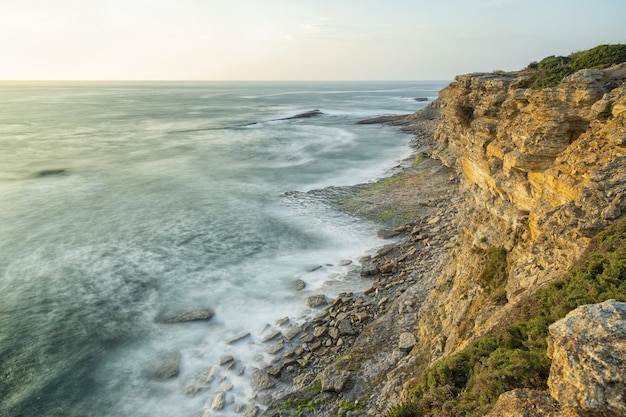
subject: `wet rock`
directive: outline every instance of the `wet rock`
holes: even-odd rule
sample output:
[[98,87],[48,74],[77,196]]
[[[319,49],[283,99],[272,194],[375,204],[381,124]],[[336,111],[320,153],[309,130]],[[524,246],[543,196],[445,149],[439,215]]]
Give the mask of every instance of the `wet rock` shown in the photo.
[[329,367],[322,373],[321,380],[322,390],[327,392],[331,392],[340,393],[344,391],[349,380],[351,376],[351,372],[343,370],[338,370],[333,367]]
[[221,357],[220,357],[218,361],[218,365],[222,366],[230,363],[234,362],[234,357],[231,355],[226,355]]
[[294,289],[295,291],[299,291],[303,290],[306,287],[306,283],[302,280],[301,279],[297,279],[293,281],[292,285],[292,289]]
[[226,403],[226,395],[224,392],[220,392],[214,397],[212,402],[211,405],[211,409],[216,411],[221,410],[223,409]]
[[240,333],[230,338],[225,342],[228,344],[233,344],[238,342],[250,336],[251,334],[248,332],[242,332],[244,333]]
[[262,370],[256,369],[251,376],[250,385],[254,392],[260,391],[272,388],[275,386],[275,382],[270,378],[269,374]]
[[338,266],[347,266],[352,264],[352,260],[341,260],[338,264]]
[[161,381],[169,379],[175,377],[179,374],[180,367],[181,353],[176,353],[164,358],[154,371],[150,373],[150,378]]
[[181,313],[158,320],[161,323],[169,324],[189,322],[196,321],[207,321],[211,319],[215,314],[213,309],[209,308],[202,308],[204,309],[199,309]]
[[427,102],[428,100],[428,98],[426,97],[420,97],[413,99],[418,102]]
[[309,297],[308,297],[306,301],[306,305],[311,308],[314,308],[322,306],[327,304],[328,303],[327,299],[325,295],[314,295]]
[[274,340],[282,334],[281,331],[277,330],[274,330],[263,338],[262,341],[264,343]]
[[204,372],[186,383],[185,386],[184,391],[186,395],[193,396],[199,392],[208,389],[211,384],[215,378],[215,368],[212,368],[210,371]]

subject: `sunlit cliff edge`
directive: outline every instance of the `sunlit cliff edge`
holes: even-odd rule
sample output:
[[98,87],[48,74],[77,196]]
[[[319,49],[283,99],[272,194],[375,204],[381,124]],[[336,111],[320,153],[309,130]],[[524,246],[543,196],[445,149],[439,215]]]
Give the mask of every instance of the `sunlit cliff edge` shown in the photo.
[[[405,240],[362,264],[378,289],[366,293],[359,303],[335,302],[312,326],[332,328],[340,307],[356,333],[354,342],[299,372],[290,395],[270,405],[264,415],[369,416],[387,415],[395,417],[487,415],[494,416],[626,416],[626,210],[626,63],[599,69],[580,69],[550,88],[521,88],[525,72],[459,75],[426,109],[403,119],[404,128],[416,132],[422,139],[420,151],[454,172],[442,190],[446,204],[435,203],[427,216],[398,229]],[[370,296],[379,309],[361,321],[358,308]],[[406,281],[410,283],[382,301],[380,293]],[[438,244],[442,251],[418,258]],[[437,123],[435,132],[429,132],[429,124]],[[536,329],[549,328],[548,337]],[[427,262],[429,269],[419,268],[420,262]]]

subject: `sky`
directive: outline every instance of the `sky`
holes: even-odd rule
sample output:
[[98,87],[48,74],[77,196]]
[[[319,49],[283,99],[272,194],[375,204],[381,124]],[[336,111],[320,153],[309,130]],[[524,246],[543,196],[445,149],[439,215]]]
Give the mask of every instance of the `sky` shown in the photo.
[[450,80],[457,74],[499,70],[517,70],[548,55],[565,55],[601,44],[626,42],[626,0],[0,0],[0,80]]

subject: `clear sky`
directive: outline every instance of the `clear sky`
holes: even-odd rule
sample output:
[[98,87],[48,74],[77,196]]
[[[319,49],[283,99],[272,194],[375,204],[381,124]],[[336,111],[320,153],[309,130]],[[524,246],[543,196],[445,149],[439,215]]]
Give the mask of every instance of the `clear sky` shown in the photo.
[[548,55],[564,55],[601,44],[626,42],[626,0],[0,0],[0,79],[9,80],[404,80],[451,79],[454,75],[476,71],[517,70]]

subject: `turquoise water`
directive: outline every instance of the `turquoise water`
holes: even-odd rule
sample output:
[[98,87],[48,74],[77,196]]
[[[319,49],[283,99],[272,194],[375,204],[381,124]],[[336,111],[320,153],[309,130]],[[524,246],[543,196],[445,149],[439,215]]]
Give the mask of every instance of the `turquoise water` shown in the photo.
[[[290,191],[306,191],[334,185],[351,185],[381,177],[404,156],[410,137],[388,127],[353,124],[362,118],[412,112],[423,106],[414,97],[434,98],[444,82],[406,82],[398,83],[7,83],[0,85],[0,353],[0,416],[190,416],[203,412],[203,404],[217,391],[220,379],[234,386],[229,395],[234,403],[210,415],[235,415],[235,404],[245,402],[250,394],[246,372],[269,360],[260,341],[262,327],[288,315],[295,323],[308,315],[303,300],[314,292],[330,294],[364,285],[350,266],[336,266],[341,259],[357,259],[363,252],[382,243],[375,238],[376,226],[337,212],[320,201],[284,195]],[[190,397],[184,389],[200,374],[214,368],[220,356],[235,355],[238,369],[223,371],[212,385]],[[214,308],[216,315],[209,323],[166,325],[156,322],[159,316],[206,307]],[[149,376],[164,357],[181,354],[179,376],[159,382]],[[224,341],[241,331],[253,333],[245,342],[230,346]],[[318,108],[322,114],[314,118],[279,120]],[[293,291],[293,280],[302,279],[308,285],[303,292]],[[314,272],[307,272],[312,265],[325,265]]]

